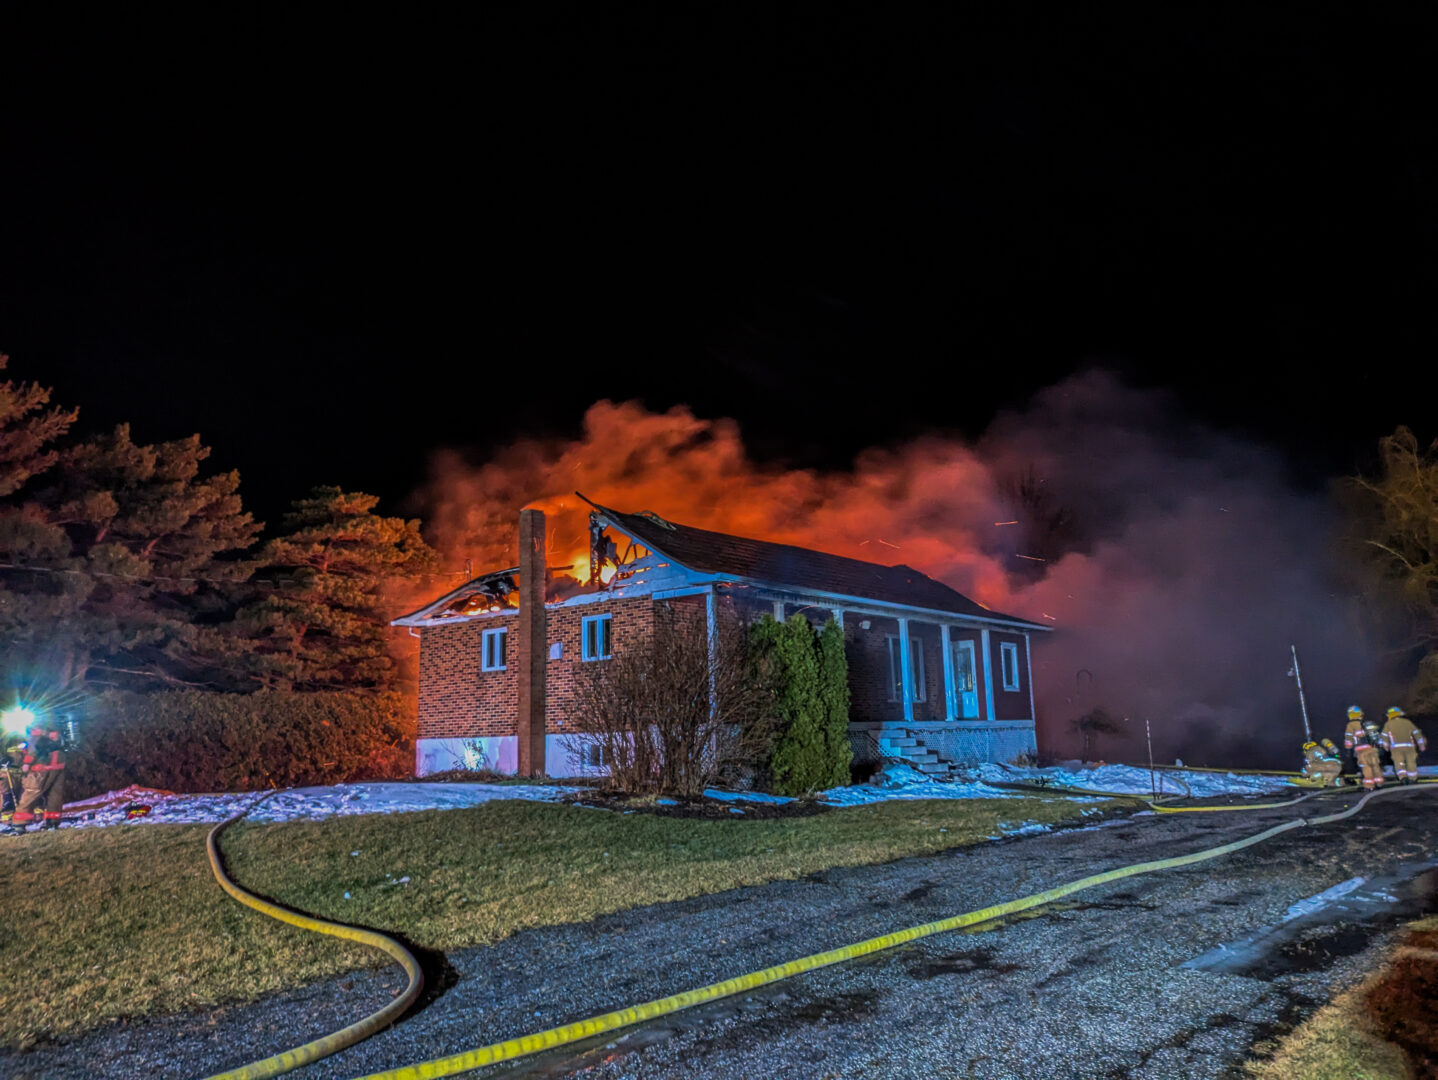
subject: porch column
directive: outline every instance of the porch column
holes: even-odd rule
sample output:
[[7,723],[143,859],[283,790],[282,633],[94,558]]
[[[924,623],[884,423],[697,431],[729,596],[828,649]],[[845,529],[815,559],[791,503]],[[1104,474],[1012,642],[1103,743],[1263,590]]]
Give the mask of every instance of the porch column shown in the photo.
[[716,685],[718,658],[717,603],[715,586],[710,585],[705,596],[707,655],[710,715],[711,720],[717,711],[717,689]]
[[1026,666],[1028,681],[1030,709],[1030,719],[1036,723],[1036,712],[1034,698],[1034,689],[1032,675],[1031,652],[1031,639],[1029,634],[1025,632],[1024,637]]
[[833,619],[841,630],[844,628],[843,610],[840,608],[831,608],[831,614]]
[[985,688],[986,714],[985,719],[990,722],[995,721],[995,702],[992,671],[990,631],[985,627],[981,632],[981,641],[983,669]]
[[784,602],[781,600],[775,600],[773,603],[773,616],[776,622],[785,622],[784,611]]
[[899,629],[901,673],[901,684],[904,720],[911,723],[914,719],[912,674],[909,631],[907,618],[897,619]]
[[958,714],[956,695],[955,676],[951,646],[950,627],[945,623],[941,627],[941,643],[945,701],[945,720],[956,721]]

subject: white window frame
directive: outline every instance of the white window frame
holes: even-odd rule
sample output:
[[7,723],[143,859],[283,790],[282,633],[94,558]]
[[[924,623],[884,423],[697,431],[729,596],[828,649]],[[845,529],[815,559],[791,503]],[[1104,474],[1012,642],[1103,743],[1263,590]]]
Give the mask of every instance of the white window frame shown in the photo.
[[[1017,643],[1009,642],[1000,642],[1002,685],[1004,691],[1016,692],[1020,690],[1019,655]],[[1012,683],[1010,679],[1010,659],[1012,663]]]
[[[612,623],[612,613],[585,617],[581,621],[581,657],[584,662],[612,659],[613,636]],[[596,639],[595,644],[599,646],[599,655],[594,654],[591,649],[590,632],[591,625],[596,625]],[[603,646],[599,640],[600,632],[598,628],[599,624],[604,624],[603,637],[607,638],[608,651],[604,651]]]
[[[911,635],[909,641],[914,696],[912,700],[916,703],[926,703],[926,684],[923,651],[921,638]],[[904,699],[902,683],[895,678],[901,671],[901,639],[896,635],[886,635],[889,654],[889,702],[900,702]]]
[[604,744],[593,741],[587,741],[580,746],[580,763],[583,768],[607,768],[610,764],[608,750]]
[[485,630],[482,635],[481,652],[481,670],[486,672],[507,670],[507,662],[503,662],[496,664],[492,663],[492,647],[497,643],[497,650],[503,660],[507,661],[507,626],[494,629]]

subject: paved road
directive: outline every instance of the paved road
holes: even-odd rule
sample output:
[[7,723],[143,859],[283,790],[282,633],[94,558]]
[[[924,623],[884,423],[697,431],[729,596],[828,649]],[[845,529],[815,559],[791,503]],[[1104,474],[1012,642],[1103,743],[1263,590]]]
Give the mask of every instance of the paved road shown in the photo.
[[[1118,882],[982,931],[940,935],[865,961],[827,969],[602,1041],[472,1075],[547,1077],[973,1078],[977,1080],[1144,1080],[1235,1077],[1256,1045],[1293,1025],[1358,978],[1383,950],[1395,925],[1435,906],[1437,786],[1384,796],[1348,822],[1291,832],[1221,860]],[[833,870],[804,879],[626,912],[580,926],[526,932],[496,946],[452,955],[457,982],[401,1026],[293,1076],[307,1080],[351,1077],[488,1043],[700,985],[845,943],[1061,884],[1110,867],[1211,847],[1305,812],[1314,817],[1348,795],[1314,799],[1292,809],[1227,814],[1145,815],[874,867]],[[401,980],[389,971],[334,980],[265,1002],[209,1014],[120,1026],[75,1043],[0,1059],[0,1074],[20,1078],[201,1076],[342,1025],[393,992]],[[1342,898],[1285,923],[1294,905],[1328,889]]]

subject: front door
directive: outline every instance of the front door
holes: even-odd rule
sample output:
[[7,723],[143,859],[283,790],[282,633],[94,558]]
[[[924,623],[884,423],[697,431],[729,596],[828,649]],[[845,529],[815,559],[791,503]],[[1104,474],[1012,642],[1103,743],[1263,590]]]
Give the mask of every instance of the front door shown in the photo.
[[978,720],[979,714],[976,673],[976,660],[975,643],[969,639],[952,643],[953,654],[954,682],[959,706],[957,713],[958,718],[966,720]]

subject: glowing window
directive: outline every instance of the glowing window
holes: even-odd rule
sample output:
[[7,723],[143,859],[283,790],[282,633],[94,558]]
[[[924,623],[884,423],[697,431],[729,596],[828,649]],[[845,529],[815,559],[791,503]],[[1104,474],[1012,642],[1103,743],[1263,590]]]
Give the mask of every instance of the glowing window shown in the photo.
[[1003,686],[1004,691],[1018,691],[1020,687],[1018,646],[1013,643],[1000,643]]
[[582,660],[587,661],[608,659],[612,657],[611,615],[586,616],[582,621]]
[[485,631],[482,635],[482,671],[501,671],[506,670],[506,650],[507,628],[500,628]]

